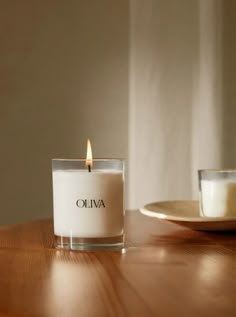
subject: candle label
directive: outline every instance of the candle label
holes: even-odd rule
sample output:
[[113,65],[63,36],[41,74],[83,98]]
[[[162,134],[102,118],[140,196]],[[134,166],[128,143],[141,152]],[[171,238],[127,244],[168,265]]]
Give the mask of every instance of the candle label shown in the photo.
[[101,199],[96,200],[94,199],[78,199],[76,202],[77,207],[82,208],[105,208],[105,204],[103,200]]

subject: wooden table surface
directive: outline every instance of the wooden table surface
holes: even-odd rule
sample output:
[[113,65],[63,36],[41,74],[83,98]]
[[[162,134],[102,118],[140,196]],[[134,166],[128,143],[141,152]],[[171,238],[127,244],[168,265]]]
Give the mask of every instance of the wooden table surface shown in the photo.
[[163,223],[156,219],[147,217],[135,211],[126,212],[126,241],[127,251],[123,254],[115,252],[92,252],[62,251],[53,249],[53,233],[52,220],[44,220],[4,227],[0,228],[0,316],[51,316],[55,317],[92,316],[212,316],[236,316],[236,233],[211,233],[195,232],[173,224]]

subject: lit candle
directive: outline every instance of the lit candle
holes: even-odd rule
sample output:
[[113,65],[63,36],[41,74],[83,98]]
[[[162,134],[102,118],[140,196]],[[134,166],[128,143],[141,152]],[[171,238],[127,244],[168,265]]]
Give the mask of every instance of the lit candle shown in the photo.
[[90,141],[88,138],[87,143],[87,152],[86,163],[85,163],[88,168],[88,171],[91,172],[92,162],[93,162],[92,159],[92,150]]
[[64,244],[68,248],[76,248],[76,244],[80,248],[81,244],[85,243],[89,245],[95,244],[95,246],[99,244],[112,245],[112,238],[115,237],[114,244],[118,241],[123,242],[124,208],[124,201],[123,197],[124,185],[123,160],[109,159],[99,159],[93,161],[91,145],[88,139],[87,150],[87,160],[53,160],[53,194],[54,216],[54,233],[58,238],[59,244]]

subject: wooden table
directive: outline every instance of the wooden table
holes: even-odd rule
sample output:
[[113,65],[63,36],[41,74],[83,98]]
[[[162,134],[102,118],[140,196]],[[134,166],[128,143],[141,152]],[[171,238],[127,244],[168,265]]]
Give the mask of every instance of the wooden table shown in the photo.
[[53,235],[52,220],[44,220],[0,228],[0,308],[1,316],[51,316],[55,317],[92,316],[212,316],[236,316],[236,233],[209,233],[195,232],[173,224],[161,223],[157,219],[145,217],[138,212],[133,211],[126,214],[126,230],[127,252],[123,254],[114,252],[95,252],[61,251],[53,249]]

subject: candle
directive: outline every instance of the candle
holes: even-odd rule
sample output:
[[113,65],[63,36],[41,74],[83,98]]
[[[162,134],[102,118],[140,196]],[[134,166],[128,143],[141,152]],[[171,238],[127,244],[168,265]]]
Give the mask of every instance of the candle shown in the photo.
[[[124,201],[123,197],[124,187],[123,160],[111,159],[92,159],[92,151],[88,149],[87,154],[87,160],[53,160],[53,195],[54,217],[54,232],[59,244],[70,244],[69,248],[75,248],[82,245],[95,246],[102,245],[106,246],[116,244],[123,243],[124,209]],[[113,244],[112,239],[115,238]]]
[[54,203],[54,226],[55,234],[70,237],[71,235],[79,237],[106,237],[119,235],[123,233],[123,173],[110,170],[95,170],[89,173],[85,170],[70,170],[60,171],[53,171]]
[[202,215],[209,217],[236,217],[236,172],[232,171],[208,171],[206,170],[201,172],[205,174],[203,174],[202,179],[200,179],[200,203],[201,211]]

